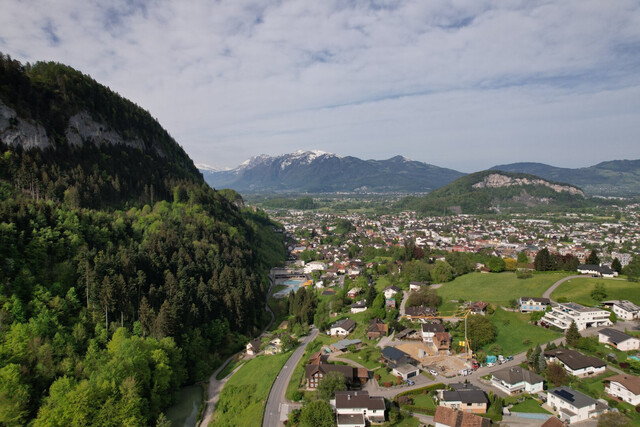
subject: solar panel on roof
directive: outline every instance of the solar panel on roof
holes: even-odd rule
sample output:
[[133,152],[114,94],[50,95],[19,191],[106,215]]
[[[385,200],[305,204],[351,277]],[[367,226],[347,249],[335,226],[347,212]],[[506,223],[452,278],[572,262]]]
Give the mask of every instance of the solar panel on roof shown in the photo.
[[574,395],[566,390],[562,389],[558,390],[557,389],[554,393],[560,397],[568,401],[573,402],[574,402]]

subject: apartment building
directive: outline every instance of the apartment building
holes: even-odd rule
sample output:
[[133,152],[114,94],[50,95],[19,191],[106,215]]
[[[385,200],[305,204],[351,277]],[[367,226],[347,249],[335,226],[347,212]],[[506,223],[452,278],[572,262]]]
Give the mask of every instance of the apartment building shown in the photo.
[[545,313],[540,323],[551,325],[564,330],[568,329],[571,323],[574,321],[579,331],[592,327],[607,326],[611,326],[610,316],[610,312],[599,308],[591,307],[586,307],[576,303],[571,302],[559,304],[557,307],[552,307],[552,311]]

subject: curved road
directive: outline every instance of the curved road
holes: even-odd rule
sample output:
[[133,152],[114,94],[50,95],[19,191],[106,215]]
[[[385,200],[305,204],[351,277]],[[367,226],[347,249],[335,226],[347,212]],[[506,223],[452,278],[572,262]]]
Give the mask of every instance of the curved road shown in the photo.
[[285,394],[286,390],[295,368],[302,357],[308,344],[316,338],[319,332],[317,328],[314,327],[309,335],[304,339],[302,343],[294,352],[287,361],[280,372],[272,386],[268,398],[265,408],[262,425],[265,427],[271,427],[281,425],[281,413],[282,405],[285,401]]
[[[553,292],[560,285],[566,281],[576,278],[586,277],[590,277],[591,276],[579,275],[571,275],[573,276],[568,276],[561,279],[556,282],[552,285],[543,293],[542,297],[551,299],[550,297]],[[550,300],[554,303],[556,301]]]

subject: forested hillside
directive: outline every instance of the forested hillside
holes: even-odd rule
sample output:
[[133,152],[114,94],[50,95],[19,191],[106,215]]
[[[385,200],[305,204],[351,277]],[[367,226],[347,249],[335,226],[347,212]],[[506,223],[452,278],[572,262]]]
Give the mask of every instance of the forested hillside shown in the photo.
[[[20,128],[20,120],[45,128],[53,146],[25,148],[22,143],[0,144],[0,425],[150,425],[157,423],[179,385],[205,378],[224,357],[244,344],[246,335],[254,334],[264,322],[265,271],[284,258],[284,246],[275,226],[263,212],[237,208],[237,194],[216,192],[206,185],[187,155],[146,112],[76,71],[58,64],[38,64],[26,68],[3,56],[0,65],[0,100],[18,112],[6,132]],[[80,145],[70,144],[61,127],[76,111],[79,107],[125,139],[138,138],[142,145],[112,144],[84,140]],[[94,105],[86,99],[95,96]]]

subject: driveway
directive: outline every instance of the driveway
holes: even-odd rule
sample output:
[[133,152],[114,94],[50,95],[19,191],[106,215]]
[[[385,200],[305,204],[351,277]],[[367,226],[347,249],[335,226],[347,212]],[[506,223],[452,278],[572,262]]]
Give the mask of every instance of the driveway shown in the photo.
[[543,293],[542,297],[551,299],[550,297],[554,290],[563,283],[574,278],[588,277],[590,276],[578,275],[574,275],[572,276],[568,276],[561,279],[556,282],[552,285]]
[[304,339],[302,343],[289,358],[277,377],[271,388],[265,408],[262,426],[269,427],[283,425],[283,421],[287,419],[288,412],[294,405],[288,404],[285,397],[285,393],[295,368],[302,357],[308,344],[316,338],[319,332],[317,328],[313,328],[309,335]]

